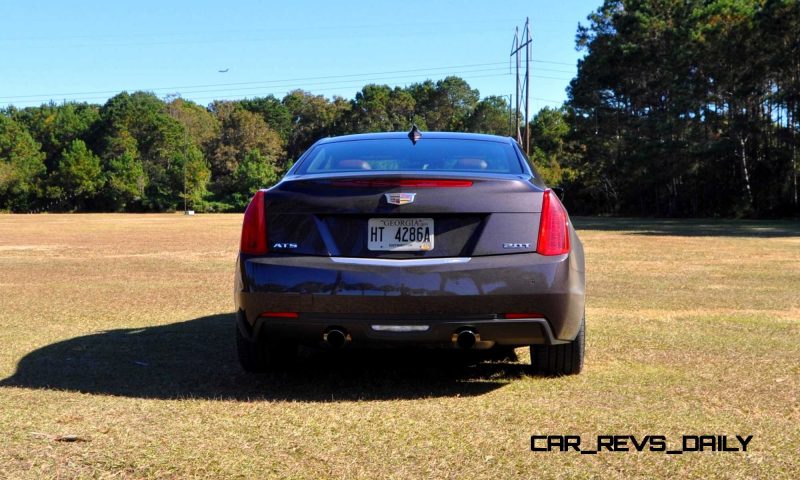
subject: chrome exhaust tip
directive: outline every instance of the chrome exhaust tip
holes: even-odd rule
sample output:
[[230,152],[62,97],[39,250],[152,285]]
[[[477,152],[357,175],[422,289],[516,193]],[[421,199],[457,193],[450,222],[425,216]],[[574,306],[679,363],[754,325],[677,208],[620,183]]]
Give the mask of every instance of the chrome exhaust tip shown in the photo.
[[460,331],[453,334],[452,339],[453,343],[460,348],[465,349],[469,349],[476,345],[476,343],[480,342],[480,335],[476,332],[469,329],[465,329]]
[[327,345],[333,348],[340,348],[350,342],[351,338],[349,334],[345,331],[341,329],[337,328],[330,328],[323,333],[323,342]]

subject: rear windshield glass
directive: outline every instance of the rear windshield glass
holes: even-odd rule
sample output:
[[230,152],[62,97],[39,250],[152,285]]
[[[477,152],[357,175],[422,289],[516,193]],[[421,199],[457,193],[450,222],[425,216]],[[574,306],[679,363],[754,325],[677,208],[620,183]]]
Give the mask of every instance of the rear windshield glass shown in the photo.
[[414,145],[409,139],[378,139],[337,142],[319,145],[312,150],[300,166],[297,173],[302,174],[346,172],[351,171],[423,171],[509,173],[514,174],[523,173],[522,167],[511,145],[497,142],[459,139],[422,139]]

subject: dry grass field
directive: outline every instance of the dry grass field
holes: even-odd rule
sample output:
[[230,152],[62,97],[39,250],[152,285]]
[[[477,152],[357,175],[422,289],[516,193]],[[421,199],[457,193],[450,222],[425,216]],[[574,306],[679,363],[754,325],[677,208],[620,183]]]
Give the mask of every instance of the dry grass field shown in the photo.
[[[800,478],[800,222],[669,221],[575,218],[588,255],[587,362],[583,375],[567,378],[541,378],[525,374],[526,351],[519,349],[519,359],[468,364],[439,355],[369,352],[346,355],[307,353],[293,372],[258,376],[244,375],[236,364],[233,339],[232,278],[241,218],[237,215],[164,215],[0,215],[0,478],[325,478],[541,478],[563,477],[644,478],[663,477]],[[673,455],[651,452],[601,453],[597,455],[529,451],[531,434],[581,434],[586,442],[599,434],[664,435],[674,443],[684,434],[754,435],[747,453],[704,452]]]

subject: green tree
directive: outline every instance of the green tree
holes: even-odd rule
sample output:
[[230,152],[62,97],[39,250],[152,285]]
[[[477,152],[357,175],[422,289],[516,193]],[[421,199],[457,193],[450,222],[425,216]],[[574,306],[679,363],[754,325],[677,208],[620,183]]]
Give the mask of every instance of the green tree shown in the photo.
[[195,103],[178,97],[170,100],[166,105],[166,109],[169,116],[178,121],[188,135],[190,142],[200,148],[204,148],[219,135],[220,127],[219,121],[215,115],[206,108]]
[[210,167],[213,180],[212,190],[218,198],[230,198],[231,194],[238,191],[233,176],[239,166],[251,152],[257,152],[270,166],[274,171],[281,170],[279,163],[284,157],[283,143],[279,134],[268,127],[263,118],[258,114],[246,110],[234,102],[214,102],[212,109],[220,120],[221,124],[220,135],[210,144]]
[[144,190],[147,180],[139,155],[135,139],[126,131],[121,131],[105,139],[107,143],[103,163],[107,179],[102,195],[102,200],[99,205],[100,208],[116,211],[122,211],[141,208],[141,201],[144,196]]
[[509,106],[505,98],[498,96],[489,96],[479,101],[466,121],[466,129],[471,132],[491,134],[505,136],[509,136],[513,134]]
[[59,105],[51,103],[37,107],[29,107],[18,111],[12,116],[15,120],[25,125],[35,140],[41,144],[41,148],[45,155],[45,163],[49,171],[55,170],[63,150],[68,147],[73,140],[80,139],[85,141],[89,145],[95,141],[94,136],[99,120],[99,109],[97,105],[70,102]]
[[238,103],[246,110],[258,114],[262,117],[269,128],[277,132],[281,137],[284,144],[289,141],[292,131],[292,116],[289,110],[279,99],[272,95],[242,100]]
[[531,148],[530,157],[535,169],[547,184],[553,186],[560,186],[573,180],[576,173],[573,167],[579,166],[579,161],[570,150],[569,140],[570,130],[569,118],[565,110],[546,107],[536,114],[530,124],[531,140]]
[[86,145],[82,140],[75,139],[62,152],[52,183],[48,188],[48,197],[65,201],[60,207],[78,207],[98,193],[105,182],[105,178],[101,168],[100,160]]
[[233,184],[232,191],[228,200],[231,205],[234,209],[240,210],[244,209],[255,191],[261,188],[265,188],[270,186],[277,182],[278,177],[271,162],[257,150],[252,150],[246,155],[244,159],[237,167],[232,176]]
[[435,83],[429,80],[418,84],[414,84],[409,87],[409,92],[415,100],[416,108],[416,115],[423,120],[427,128],[434,131],[465,131],[467,127],[467,122],[475,108],[480,98],[479,90],[471,88],[467,82],[458,76],[449,76]]
[[349,132],[346,120],[352,107],[349,101],[336,97],[331,101],[320,95],[316,95],[300,90],[294,90],[285,96],[282,102],[291,114],[292,130],[287,146],[287,160],[295,160],[310,146],[316,141],[321,138]]
[[399,87],[391,88],[387,85],[381,85],[369,84],[356,94],[355,98],[351,103],[348,126],[349,131],[359,133],[389,131],[407,131],[415,120],[415,100],[408,91]]
[[40,146],[31,136],[24,126],[4,115],[0,115],[0,209],[8,209],[14,211],[24,211],[32,209],[39,198],[41,177],[45,172],[44,155],[40,150]]
[[[141,208],[156,211],[172,210],[182,206],[181,195],[183,191],[183,158],[191,143],[191,138],[186,128],[177,120],[171,117],[167,105],[151,93],[137,92],[130,94],[124,92],[110,99],[101,109],[101,130],[103,134],[103,158],[105,163],[109,165],[113,154],[109,150],[115,138],[129,137],[136,142],[125,147],[130,154],[126,159],[130,161],[140,160],[144,175],[138,178],[147,180],[142,189],[143,194],[138,202]],[[131,150],[134,144],[136,149],[136,155]]]
[[211,172],[209,166],[200,149],[194,145],[189,145],[186,150],[185,154],[181,159],[184,171],[184,189],[180,196],[186,200],[187,206],[191,209],[202,211],[206,209],[205,199],[209,194],[208,187],[211,177]]

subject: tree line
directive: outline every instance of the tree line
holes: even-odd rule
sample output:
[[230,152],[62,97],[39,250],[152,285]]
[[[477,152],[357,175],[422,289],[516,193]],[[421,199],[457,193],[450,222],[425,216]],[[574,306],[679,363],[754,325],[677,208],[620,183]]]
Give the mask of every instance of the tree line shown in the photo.
[[256,189],[273,184],[312,143],[322,137],[352,133],[407,130],[415,122],[422,130],[476,131],[507,135],[510,129],[508,105],[502,97],[480,98],[479,92],[459,77],[448,77],[435,82],[430,80],[404,88],[370,84],[362,88],[351,101],[338,97],[331,99],[296,89],[281,99],[271,96],[234,101],[216,101],[205,107],[179,97],[161,99],[149,92],[120,93],[101,105],[82,103],[49,104],[19,109],[11,107],[0,112],[0,209],[20,212],[39,211],[170,211],[186,207],[199,211],[242,211]]
[[573,201],[581,211],[660,216],[781,216],[798,215],[798,165],[800,132],[800,3],[796,0],[605,0],[602,6],[588,17],[589,24],[578,29],[576,45],[586,53],[569,88],[568,117],[570,146],[561,161],[570,168],[569,181],[575,185]]
[[[793,0],[606,0],[577,30],[576,47],[584,52],[564,106],[540,110],[532,120],[530,161],[548,184],[567,187],[566,203],[573,213],[660,216],[797,216],[800,127],[800,2]],[[0,211],[170,211],[186,207],[200,211],[241,211],[256,188],[272,185],[313,142],[325,136],[380,131],[407,131],[414,122],[423,130],[461,131],[508,135],[515,130],[505,97],[483,97],[463,79],[453,76],[436,81],[429,80],[402,88],[372,84],[364,86],[351,100],[296,90],[281,98],[270,96],[200,105],[176,96],[161,99],[149,92],[120,93],[101,105],[71,102],[0,110]]]

